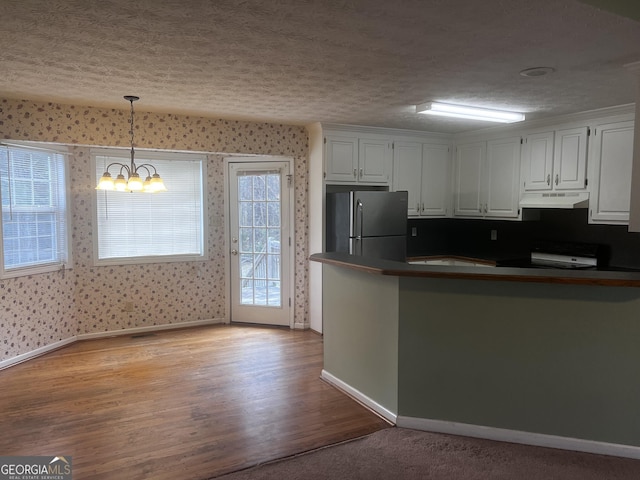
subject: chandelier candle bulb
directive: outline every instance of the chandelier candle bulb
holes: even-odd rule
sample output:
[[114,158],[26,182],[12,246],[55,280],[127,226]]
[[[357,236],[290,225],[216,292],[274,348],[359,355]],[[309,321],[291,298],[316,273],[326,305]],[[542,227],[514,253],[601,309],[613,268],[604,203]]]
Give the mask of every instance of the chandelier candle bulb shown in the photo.
[[[131,142],[131,156],[130,165],[117,162],[109,164],[99,181],[95,189],[100,190],[155,193],[167,191],[163,181],[153,165],[149,164],[136,165],[134,159],[135,155],[134,146],[134,113],[133,102],[140,99],[136,96],[124,96],[125,100],[129,101],[131,106],[130,128]],[[116,166],[120,167],[120,172],[114,181],[109,172],[109,167]],[[138,172],[139,169],[145,169],[147,174],[144,183]],[[127,172],[127,178],[125,179],[123,172]]]

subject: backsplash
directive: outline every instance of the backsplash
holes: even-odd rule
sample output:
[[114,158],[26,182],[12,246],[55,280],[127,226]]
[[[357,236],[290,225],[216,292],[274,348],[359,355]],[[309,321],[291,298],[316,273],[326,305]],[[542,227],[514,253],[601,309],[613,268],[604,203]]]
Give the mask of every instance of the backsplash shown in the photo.
[[[609,264],[620,267],[640,268],[640,233],[630,233],[625,225],[599,225],[587,224],[588,209],[563,210],[559,209],[540,210],[540,219],[527,221],[484,220],[443,218],[439,219],[410,219],[408,223],[408,256],[436,254],[461,254],[487,256],[492,258],[525,257],[529,255],[531,246],[535,241],[546,240],[592,243],[606,246],[609,254]],[[496,230],[498,240],[491,240],[491,230]],[[411,237],[412,226],[417,229],[417,237]]]
[[[141,112],[142,105],[136,110],[136,147],[207,152],[207,185],[209,208],[209,257],[208,261],[93,267],[92,222],[92,200],[95,179],[90,165],[89,146],[128,146],[128,111],[49,103],[3,99],[0,103],[0,138],[56,143],[70,145],[72,237],[73,269],[61,272],[0,280],[0,362],[80,334],[101,332],[153,325],[163,325],[225,317],[224,186],[224,157],[234,154],[258,154],[288,156],[294,159],[296,251],[294,310],[297,324],[308,325],[307,222],[308,166],[308,136],[304,127]],[[133,301],[138,309],[132,313],[122,312],[122,301]]]

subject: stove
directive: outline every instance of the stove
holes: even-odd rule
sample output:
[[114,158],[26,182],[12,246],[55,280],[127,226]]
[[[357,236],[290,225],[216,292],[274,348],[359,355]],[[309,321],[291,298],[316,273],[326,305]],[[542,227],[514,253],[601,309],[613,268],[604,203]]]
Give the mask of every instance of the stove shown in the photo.
[[569,242],[557,242],[536,242],[532,248],[528,258],[519,258],[506,260],[497,262],[497,266],[507,266],[521,268],[543,268],[566,269],[596,269],[601,262],[602,250],[602,246],[596,244],[592,244]]

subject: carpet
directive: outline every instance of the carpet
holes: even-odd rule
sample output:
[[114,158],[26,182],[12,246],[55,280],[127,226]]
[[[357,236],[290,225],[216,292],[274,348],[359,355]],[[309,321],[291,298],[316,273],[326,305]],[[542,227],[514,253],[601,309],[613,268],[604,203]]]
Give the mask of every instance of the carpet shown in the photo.
[[286,458],[222,476],[217,480],[285,480],[289,479],[322,480],[328,479],[373,480],[379,479],[404,480],[422,479],[437,480],[585,480],[636,480],[640,478],[640,460],[574,452],[457,436],[432,433],[400,428],[387,428],[364,437]]

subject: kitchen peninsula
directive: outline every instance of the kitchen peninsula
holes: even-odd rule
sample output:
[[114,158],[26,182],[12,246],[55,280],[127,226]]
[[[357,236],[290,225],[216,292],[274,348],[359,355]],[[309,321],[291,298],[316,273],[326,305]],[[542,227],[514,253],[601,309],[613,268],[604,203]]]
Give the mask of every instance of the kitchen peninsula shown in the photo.
[[640,275],[632,272],[534,270],[511,268],[428,266],[327,253],[311,255],[311,260],[323,264],[324,378],[399,426],[584,451],[640,458]]

